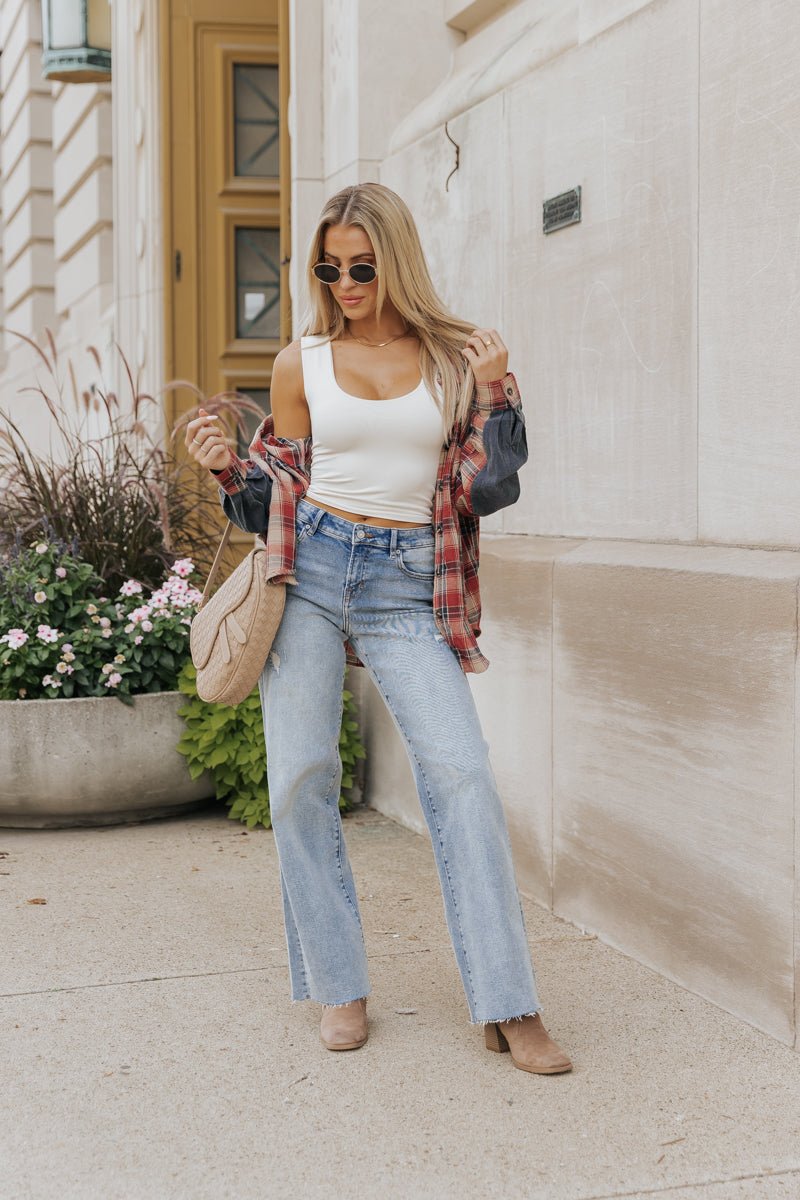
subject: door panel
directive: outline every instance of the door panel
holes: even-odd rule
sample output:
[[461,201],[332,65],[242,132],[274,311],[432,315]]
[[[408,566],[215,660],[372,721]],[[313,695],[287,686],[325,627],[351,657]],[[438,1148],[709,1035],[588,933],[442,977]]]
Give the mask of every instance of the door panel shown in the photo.
[[[170,113],[168,151],[170,187],[171,237],[167,260],[169,268],[168,325],[171,335],[171,377],[193,382],[207,397],[221,391],[241,390],[269,410],[269,386],[274,355],[290,340],[291,320],[288,287],[289,224],[288,145],[286,122],[289,0],[170,0],[169,33]],[[198,402],[187,388],[174,392],[168,416],[173,421]],[[252,536],[234,530],[233,539],[247,549]],[[247,447],[231,425],[228,431],[241,454]]]

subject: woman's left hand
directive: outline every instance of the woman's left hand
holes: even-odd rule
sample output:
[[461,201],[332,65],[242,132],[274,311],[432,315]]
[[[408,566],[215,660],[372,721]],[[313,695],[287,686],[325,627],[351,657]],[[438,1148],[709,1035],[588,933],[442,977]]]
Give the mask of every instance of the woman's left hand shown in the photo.
[[476,329],[470,336],[461,352],[470,364],[477,383],[486,383],[504,378],[507,373],[508,350],[497,331],[493,329]]

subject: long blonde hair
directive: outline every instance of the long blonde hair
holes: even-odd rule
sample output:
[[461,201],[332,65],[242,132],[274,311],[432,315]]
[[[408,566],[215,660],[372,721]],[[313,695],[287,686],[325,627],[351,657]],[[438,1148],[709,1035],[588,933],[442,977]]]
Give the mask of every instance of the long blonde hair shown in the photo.
[[302,334],[340,336],[345,328],[345,317],[327,285],[317,279],[311,268],[323,258],[325,229],[334,224],[358,226],[369,236],[375,253],[378,281],[376,309],[378,320],[387,297],[420,340],[420,368],[425,383],[438,402],[449,441],[456,423],[466,422],[475,384],[472,368],[460,352],[476,326],[453,315],[444,306],[433,286],[417,229],[407,205],[396,192],[374,181],[343,187],[325,203],[308,250],[306,277],[310,306],[304,317]]

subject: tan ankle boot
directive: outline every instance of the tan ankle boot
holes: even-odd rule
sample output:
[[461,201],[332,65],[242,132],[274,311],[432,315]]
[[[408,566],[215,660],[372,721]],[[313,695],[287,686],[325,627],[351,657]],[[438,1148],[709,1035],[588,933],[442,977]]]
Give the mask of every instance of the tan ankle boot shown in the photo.
[[514,1067],[534,1073],[558,1073],[572,1070],[572,1061],[550,1037],[541,1021],[541,1015],[537,1013],[535,1017],[527,1016],[521,1019],[489,1023],[485,1026],[485,1044],[488,1049],[502,1053],[510,1050]]
[[320,1025],[320,1037],[328,1050],[343,1050],[359,1048],[366,1042],[368,1035],[366,1007],[366,996],[346,1004],[338,1006],[324,1006]]

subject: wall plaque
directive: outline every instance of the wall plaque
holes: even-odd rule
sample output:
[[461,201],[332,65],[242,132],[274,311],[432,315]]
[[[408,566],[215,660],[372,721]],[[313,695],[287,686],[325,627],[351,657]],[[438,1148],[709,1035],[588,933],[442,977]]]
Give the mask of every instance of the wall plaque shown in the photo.
[[543,202],[543,232],[546,234],[569,224],[580,222],[581,218],[581,189],[580,185]]

